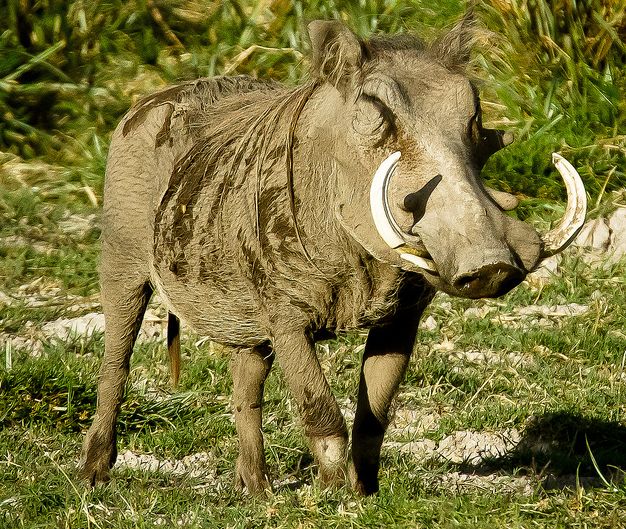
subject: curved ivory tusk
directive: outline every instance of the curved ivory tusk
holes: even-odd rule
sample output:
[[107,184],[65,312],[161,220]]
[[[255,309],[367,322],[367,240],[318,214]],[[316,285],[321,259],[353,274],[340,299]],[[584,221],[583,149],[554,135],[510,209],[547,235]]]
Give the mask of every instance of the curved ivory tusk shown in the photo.
[[438,273],[435,264],[432,260],[414,254],[409,246],[401,230],[393,218],[388,204],[387,193],[389,182],[396,168],[401,153],[396,151],[386,158],[380,165],[375,173],[370,189],[370,207],[375,226],[379,234],[388,246],[400,252],[400,257],[415,266],[433,273]]
[[378,232],[388,246],[395,249],[402,245],[406,242],[399,228],[393,219],[390,212],[387,197],[387,190],[390,179],[394,172],[401,154],[399,151],[393,153],[382,162],[375,173],[370,189],[370,206],[373,219]]
[[565,183],[568,201],[565,213],[562,219],[554,229],[542,236],[543,248],[540,258],[546,258],[562,251],[572,242],[584,224],[587,206],[587,199],[583,182],[575,168],[563,157],[556,153],[552,153],[552,161]]

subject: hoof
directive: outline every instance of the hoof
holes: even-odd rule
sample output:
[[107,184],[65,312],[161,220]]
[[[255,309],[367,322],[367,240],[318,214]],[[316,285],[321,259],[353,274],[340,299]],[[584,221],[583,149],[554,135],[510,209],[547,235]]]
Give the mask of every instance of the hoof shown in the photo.
[[110,479],[109,468],[104,469],[100,468],[96,468],[92,465],[81,465],[78,469],[78,475],[81,480],[86,482],[89,486],[94,487],[99,484],[107,483]]
[[110,480],[109,471],[113,466],[117,457],[116,445],[114,436],[101,435],[98,431],[92,428],[87,434],[84,442],[78,469],[78,473],[80,477],[89,483],[92,487],[100,483],[104,483]]
[[262,497],[272,490],[268,477],[267,472],[262,470],[253,471],[238,462],[236,468],[234,484],[234,488],[239,491],[247,490],[250,495]]
[[379,491],[379,485],[377,476],[371,476],[368,478],[358,477],[354,465],[350,463],[349,472],[350,484],[355,493],[361,496],[369,496],[375,494]]

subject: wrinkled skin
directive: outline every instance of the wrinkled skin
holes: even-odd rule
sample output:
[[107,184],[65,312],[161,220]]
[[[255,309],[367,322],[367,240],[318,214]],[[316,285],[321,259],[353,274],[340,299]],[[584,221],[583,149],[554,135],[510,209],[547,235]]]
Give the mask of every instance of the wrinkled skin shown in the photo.
[[[361,495],[377,492],[380,451],[391,403],[408,365],[421,315],[437,289],[465,297],[500,296],[518,284],[538,260],[540,240],[532,228],[503,214],[477,178],[480,166],[499,144],[500,135],[481,129],[477,92],[461,72],[466,53],[463,23],[430,49],[407,37],[361,41],[336,22],[312,22],[309,28],[313,50],[311,82],[295,90],[245,77],[205,79],[172,87],[144,100],[127,114],[112,139],[105,184],[100,279],[106,324],[105,353],[99,379],[97,412],[82,449],[81,472],[92,483],[106,480],[117,455],[115,425],[127,379],[132,348],[147,304],[154,290],[174,314],[195,331],[232,348],[233,403],[240,450],[236,466],[236,484],[258,494],[269,486],[261,431],[264,382],[275,357],[297,406],[323,482],[331,485],[348,479]],[[349,465],[347,426],[316,357],[315,341],[348,329],[369,329],[362,365]],[[439,275],[419,271],[399,258],[377,234],[368,207],[368,187],[381,160],[398,149],[403,157],[390,186],[392,213],[404,231],[417,235],[438,266]],[[288,170],[290,150],[293,154],[292,186]]]

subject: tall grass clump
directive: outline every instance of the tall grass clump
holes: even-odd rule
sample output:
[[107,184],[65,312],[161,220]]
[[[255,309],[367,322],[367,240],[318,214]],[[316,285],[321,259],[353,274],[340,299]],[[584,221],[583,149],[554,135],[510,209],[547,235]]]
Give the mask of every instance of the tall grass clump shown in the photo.
[[48,159],[74,162],[106,141],[121,116],[138,97],[168,83],[204,76],[239,73],[271,77],[289,82],[297,82],[307,70],[302,67],[302,51],[308,48],[306,22],[315,18],[331,18],[343,20],[362,36],[377,32],[395,33],[406,28],[440,26],[461,11],[460,0],[444,0],[436,11],[419,2],[408,5],[398,0],[327,1],[273,0],[228,0],[220,3],[197,0],[44,0],[0,0],[0,60],[0,149],[27,158],[42,156]]
[[626,105],[623,98],[626,87],[626,0],[479,0],[477,12],[490,29],[498,36],[497,51],[486,52],[481,58],[484,71],[488,72],[486,88],[492,100],[504,103],[505,107],[493,107],[500,115],[500,121],[516,130],[518,137],[527,141],[509,149],[505,156],[496,157],[488,170],[491,176],[506,175],[509,182],[533,196],[557,198],[562,191],[549,166],[551,150],[561,150],[570,158],[583,177],[588,191],[595,198],[606,190],[624,187],[626,183]]

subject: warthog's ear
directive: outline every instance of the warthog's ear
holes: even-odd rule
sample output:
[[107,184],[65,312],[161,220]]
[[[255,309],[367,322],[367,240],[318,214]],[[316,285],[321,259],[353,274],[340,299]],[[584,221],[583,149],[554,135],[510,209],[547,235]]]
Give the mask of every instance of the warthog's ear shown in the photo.
[[452,69],[465,65],[469,62],[472,49],[474,44],[478,38],[477,24],[472,9],[469,9],[461,19],[446,33],[434,42],[431,49],[436,58],[447,67]]
[[348,77],[360,66],[363,55],[361,41],[344,25],[338,21],[328,21],[316,20],[309,23],[308,30],[312,47],[312,59],[311,70],[314,77],[321,78],[340,88]]

